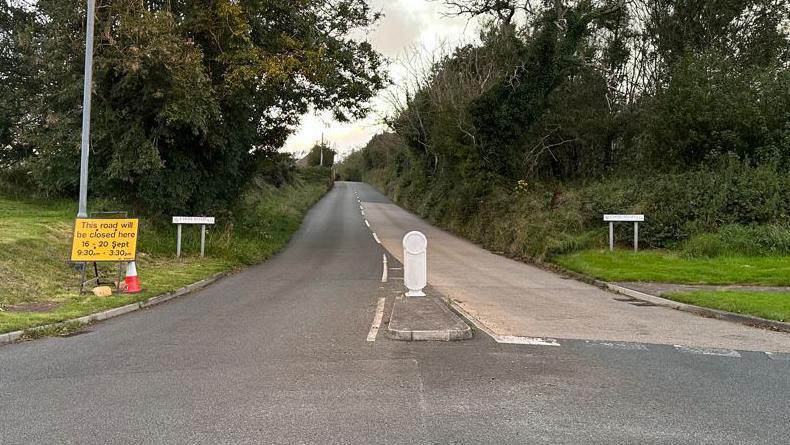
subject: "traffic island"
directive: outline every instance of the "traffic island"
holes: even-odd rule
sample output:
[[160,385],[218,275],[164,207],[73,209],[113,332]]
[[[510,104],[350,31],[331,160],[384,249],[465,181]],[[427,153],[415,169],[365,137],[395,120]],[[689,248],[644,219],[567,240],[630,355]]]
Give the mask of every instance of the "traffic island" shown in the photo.
[[387,336],[395,340],[410,341],[449,341],[471,339],[473,334],[470,327],[435,296],[413,297],[407,297],[402,294],[395,299],[387,331]]

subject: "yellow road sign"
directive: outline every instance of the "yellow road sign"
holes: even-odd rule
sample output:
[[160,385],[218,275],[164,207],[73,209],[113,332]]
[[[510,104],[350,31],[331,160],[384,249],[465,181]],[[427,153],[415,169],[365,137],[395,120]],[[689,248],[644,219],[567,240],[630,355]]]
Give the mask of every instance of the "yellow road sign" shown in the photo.
[[133,261],[136,256],[136,249],[139,223],[138,219],[105,219],[77,218],[75,224],[71,255],[71,261],[76,262],[102,261],[115,262]]

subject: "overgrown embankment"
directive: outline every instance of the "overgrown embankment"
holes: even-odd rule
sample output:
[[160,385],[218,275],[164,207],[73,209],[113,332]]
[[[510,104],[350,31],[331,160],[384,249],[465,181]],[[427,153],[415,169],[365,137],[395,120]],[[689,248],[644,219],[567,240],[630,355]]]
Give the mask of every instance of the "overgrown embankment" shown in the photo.
[[[107,298],[94,297],[89,290],[87,295],[78,296],[79,271],[68,260],[76,204],[71,200],[24,200],[0,195],[0,326],[0,333],[17,330],[73,318],[142,300],[158,294],[171,291],[219,272],[229,271],[265,260],[281,249],[298,228],[306,211],[325,194],[331,185],[328,169],[310,169],[298,173],[291,181],[278,187],[264,181],[254,181],[239,201],[223,215],[218,215],[218,224],[207,232],[207,258],[198,258],[199,235],[197,230],[184,230],[183,258],[175,258],[175,229],[166,216],[142,216],[138,250],[138,270],[143,286],[143,292],[135,295],[117,295]],[[92,202],[92,210],[118,210],[120,203]],[[108,265],[102,268],[106,279],[114,279],[115,275]]]

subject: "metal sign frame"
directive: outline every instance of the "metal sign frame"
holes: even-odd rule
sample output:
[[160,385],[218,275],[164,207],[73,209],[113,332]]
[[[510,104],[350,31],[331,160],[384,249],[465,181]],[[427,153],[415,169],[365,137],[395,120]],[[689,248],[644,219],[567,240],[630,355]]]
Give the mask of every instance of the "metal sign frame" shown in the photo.
[[202,259],[205,255],[205,243],[206,225],[215,225],[215,217],[194,217],[174,216],[172,219],[172,223],[177,225],[177,233],[176,256],[179,259],[181,255],[182,237],[182,225],[201,225],[201,233],[200,237],[201,239],[200,256]]
[[638,251],[639,227],[639,222],[644,222],[646,217],[642,214],[604,214],[603,217],[604,222],[609,222],[609,250],[614,251],[614,223],[619,222],[633,222],[634,232],[633,248],[635,252]]

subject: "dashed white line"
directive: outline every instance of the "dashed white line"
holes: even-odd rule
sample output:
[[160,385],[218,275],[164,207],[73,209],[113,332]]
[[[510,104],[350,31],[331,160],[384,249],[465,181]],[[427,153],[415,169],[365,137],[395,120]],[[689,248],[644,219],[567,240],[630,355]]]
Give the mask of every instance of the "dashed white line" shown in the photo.
[[718,348],[707,348],[689,347],[681,345],[674,345],[675,349],[680,352],[692,354],[708,355],[737,358],[741,357],[740,353],[734,350]]
[[381,244],[381,242],[376,233],[374,231],[372,234],[375,240],[378,244]]
[[368,222],[369,221],[365,219],[364,221],[367,227],[370,228],[370,223]]
[[381,323],[383,316],[385,301],[384,297],[378,299],[376,311],[372,325],[367,337],[367,342],[375,342]]
[[386,254],[382,254],[382,258],[383,266],[381,282],[383,283],[387,283],[388,281],[388,263],[387,259]]

